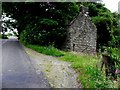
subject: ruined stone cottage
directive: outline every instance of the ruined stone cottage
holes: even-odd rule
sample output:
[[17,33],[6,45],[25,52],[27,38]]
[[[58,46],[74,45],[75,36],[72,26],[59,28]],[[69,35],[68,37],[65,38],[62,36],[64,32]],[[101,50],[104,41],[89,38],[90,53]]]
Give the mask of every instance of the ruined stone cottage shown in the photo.
[[67,29],[67,37],[64,44],[64,49],[71,51],[80,52],[82,53],[93,54],[96,52],[96,47],[97,31],[95,26],[90,19],[90,17],[88,16],[86,11],[84,10],[82,10],[78,16],[71,22]]

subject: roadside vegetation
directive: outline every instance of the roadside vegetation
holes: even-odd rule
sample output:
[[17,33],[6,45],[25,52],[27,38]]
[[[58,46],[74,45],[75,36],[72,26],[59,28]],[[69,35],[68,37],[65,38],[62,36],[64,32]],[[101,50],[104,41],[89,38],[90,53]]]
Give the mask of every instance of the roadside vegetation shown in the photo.
[[43,46],[30,45],[26,45],[26,47],[30,48],[40,53],[41,53],[52,56],[57,56],[59,60],[68,61],[66,62],[71,62],[72,64],[72,66],[76,71],[79,75],[78,80],[82,85],[82,88],[106,88],[110,87],[108,88],[113,88],[114,86],[112,81],[110,80],[106,80],[106,79],[105,75],[101,72],[98,65],[100,63],[100,59],[99,61],[98,59],[95,55],[93,56],[81,54],[76,54],[71,52],[67,52],[61,51],[51,46],[47,47]]
[[[82,87],[87,88],[109,88],[113,87],[114,81],[117,80],[118,84],[119,85],[120,85],[119,80],[120,68],[120,24],[119,22],[120,16],[119,14],[115,12],[113,13],[104,6],[104,4],[92,2],[55,2],[57,3],[51,2],[48,3],[46,2],[37,3],[33,2],[15,3],[10,2],[12,3],[2,3],[2,8],[4,15],[6,12],[6,16],[13,18],[17,22],[3,21],[3,22],[7,24],[5,25],[10,27],[9,28],[13,27],[18,29],[18,36],[21,42],[25,44],[28,47],[40,53],[42,53],[48,55],[59,57],[60,61],[61,60],[67,61],[72,63],[72,67],[79,73],[79,77],[78,78],[82,84]],[[66,37],[66,29],[69,24],[80,12],[81,5],[89,8],[89,10],[88,11],[92,21],[95,25],[97,29],[97,52],[98,56],[102,57],[102,55],[106,56],[108,58],[103,61],[102,60],[102,59],[99,60],[95,54],[95,56],[79,54],[81,55],[78,55],[73,53],[61,51],[59,50],[64,41]],[[99,66],[100,62],[105,64],[101,71],[101,69]],[[113,78],[109,78],[109,76],[111,77]]]
[[7,35],[2,35],[2,39],[8,39]]
[[56,56],[57,57],[64,56],[64,52],[57,49],[51,46],[48,47],[36,45],[26,45],[27,47],[32,49],[40,53],[42,53],[47,55]]
[[100,62],[96,56],[84,55],[82,54],[78,55],[71,53],[67,53],[65,56],[61,57],[62,60],[71,62],[72,63],[72,67],[79,73],[79,77],[78,78],[81,83],[82,83],[82,87],[85,88],[106,88],[110,87],[108,88],[113,88],[114,86],[112,81],[110,80],[106,80],[106,78],[102,72],[100,71],[99,66],[97,66]]
[[4,37],[1,33],[0,35],[0,39],[8,39],[7,35],[4,35]]

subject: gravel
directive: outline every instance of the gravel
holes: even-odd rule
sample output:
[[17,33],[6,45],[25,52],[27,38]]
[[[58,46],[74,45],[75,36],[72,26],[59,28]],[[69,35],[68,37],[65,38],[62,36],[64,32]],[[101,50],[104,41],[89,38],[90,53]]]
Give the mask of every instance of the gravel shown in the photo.
[[35,69],[37,74],[41,74],[40,72],[42,71],[48,80],[51,87],[54,88],[81,88],[81,84],[79,82],[78,84],[77,76],[78,78],[78,74],[73,70],[75,69],[71,68],[71,64],[70,63],[59,60],[58,59],[58,58],[46,55],[41,54],[35,51],[25,47],[25,50],[28,55],[29,56],[32,63]]

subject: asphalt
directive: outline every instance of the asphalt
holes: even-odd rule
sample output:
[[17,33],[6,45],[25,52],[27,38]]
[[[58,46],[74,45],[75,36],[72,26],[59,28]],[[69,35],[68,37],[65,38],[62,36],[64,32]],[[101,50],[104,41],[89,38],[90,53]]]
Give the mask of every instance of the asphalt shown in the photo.
[[0,90],[2,89],[2,41],[0,39]]
[[2,84],[2,88],[50,88],[50,86],[47,79],[46,78],[43,73],[44,72],[42,72],[38,74],[35,69],[28,55],[27,55],[19,41],[15,39],[12,39],[8,40],[2,40],[2,43],[1,42],[0,40],[0,44],[2,44]]

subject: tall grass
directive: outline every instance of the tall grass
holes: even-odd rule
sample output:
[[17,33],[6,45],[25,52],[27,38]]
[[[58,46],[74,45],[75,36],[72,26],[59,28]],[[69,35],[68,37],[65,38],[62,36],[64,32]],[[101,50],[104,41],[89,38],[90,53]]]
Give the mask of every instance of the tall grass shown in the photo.
[[113,86],[113,85],[112,81],[108,80],[106,80],[106,77],[105,77],[97,66],[97,65],[99,62],[96,56],[84,55],[76,55],[72,53],[67,53],[66,55],[60,58],[61,60],[68,61],[72,63],[72,67],[79,73],[79,77],[78,78],[81,83],[82,83],[82,87],[85,88],[112,88]]
[[48,47],[35,45],[26,45],[27,47],[32,49],[40,53],[42,53],[48,55],[59,57],[57,56],[63,56],[65,54],[63,52],[51,46]]
[[83,54],[81,55],[74,54],[69,52],[64,52],[57,49],[51,46],[47,47],[32,45],[27,45],[27,47],[32,49],[40,53],[42,53],[48,55],[60,57],[57,59],[69,62],[71,62],[72,67],[74,68],[79,75],[78,79],[81,83],[83,88],[112,88],[113,86],[113,85],[112,81],[108,80],[106,80],[106,78],[103,74],[99,69],[97,66],[97,65],[99,62],[99,61],[96,56],[84,55]]

